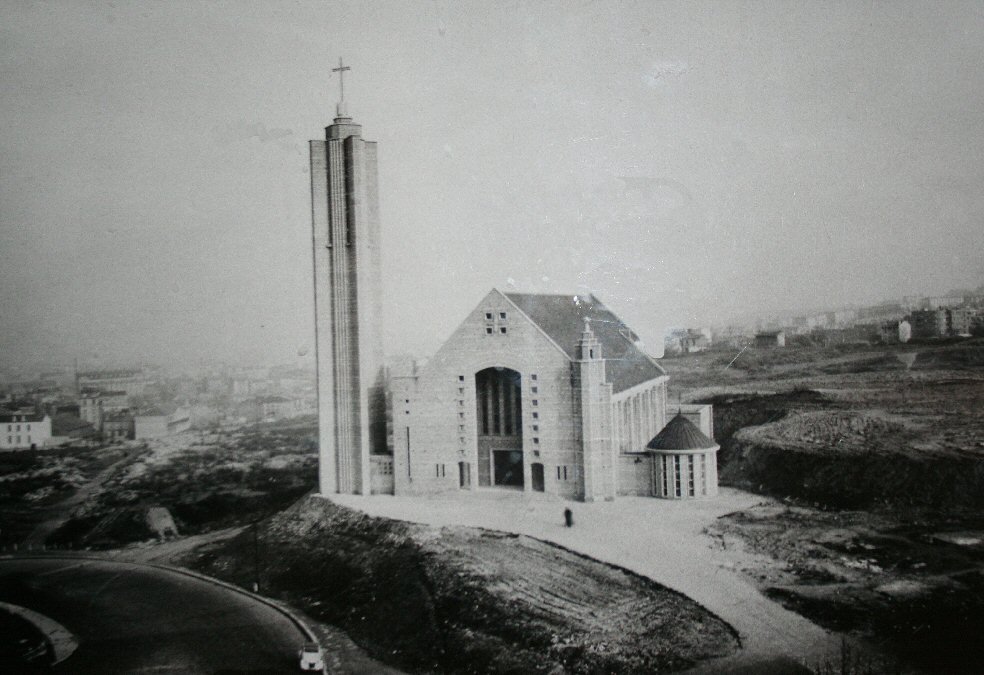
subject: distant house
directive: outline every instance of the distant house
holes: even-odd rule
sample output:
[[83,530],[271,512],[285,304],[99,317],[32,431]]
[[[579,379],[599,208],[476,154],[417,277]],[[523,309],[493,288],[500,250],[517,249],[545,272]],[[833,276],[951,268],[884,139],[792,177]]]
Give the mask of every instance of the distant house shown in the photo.
[[686,329],[673,329],[664,339],[664,353],[695,353],[703,351],[709,348],[711,344],[711,332],[710,328],[690,328]]
[[879,338],[882,343],[887,344],[902,344],[906,343],[911,339],[912,333],[911,324],[904,319],[900,321],[886,321],[879,325]]
[[754,339],[754,346],[757,348],[768,348],[785,347],[786,342],[785,337],[785,332],[781,330],[776,331],[765,331],[756,333]]
[[190,412],[184,408],[179,408],[168,415],[158,409],[148,410],[134,416],[134,438],[138,440],[164,437],[190,430]]
[[975,313],[973,309],[968,307],[959,307],[946,310],[947,334],[953,336],[970,336],[971,330]]
[[43,447],[51,439],[51,420],[48,415],[25,409],[0,411],[0,450],[27,449],[35,449]]
[[127,410],[122,411],[112,412],[103,415],[102,428],[102,437],[105,442],[117,442],[134,438],[134,416]]
[[94,439],[98,437],[99,433],[93,425],[83,420],[77,415],[72,414],[68,412],[57,412],[52,418],[52,439],[61,439],[60,442],[65,442],[74,439]]
[[953,336],[970,335],[975,313],[972,308],[962,307],[946,308],[919,310],[913,311],[908,318],[911,324],[913,337],[926,339]]
[[267,420],[272,420],[289,418],[297,416],[300,412],[300,402],[280,396],[265,396],[258,399],[260,406],[262,419]]
[[99,390],[86,388],[81,391],[79,402],[79,415],[82,420],[90,424],[96,429],[101,431],[103,427],[103,417],[108,413],[120,412],[129,408],[127,392],[122,390],[115,391],[111,390]]
[[913,337],[922,339],[933,338],[938,338],[946,335],[947,329],[946,311],[942,309],[926,309],[924,310],[916,310],[910,313],[908,320],[911,324]]
[[694,353],[703,351],[709,348],[711,344],[710,329],[687,329],[687,335],[681,339],[681,350],[685,353]]

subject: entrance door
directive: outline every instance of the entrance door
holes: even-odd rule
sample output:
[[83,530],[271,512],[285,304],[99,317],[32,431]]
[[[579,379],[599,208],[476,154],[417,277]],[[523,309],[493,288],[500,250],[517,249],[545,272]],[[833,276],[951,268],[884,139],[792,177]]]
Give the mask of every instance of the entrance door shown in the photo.
[[508,368],[494,367],[477,372],[475,376],[477,409],[478,457],[478,485],[483,486],[499,486],[520,487],[524,486],[521,397],[521,374]]
[[545,488],[544,483],[544,467],[542,463],[533,463],[531,466],[531,475],[532,489],[535,491],[543,492]]
[[458,463],[459,469],[459,488],[463,489],[471,487],[470,467],[470,463],[462,461]]

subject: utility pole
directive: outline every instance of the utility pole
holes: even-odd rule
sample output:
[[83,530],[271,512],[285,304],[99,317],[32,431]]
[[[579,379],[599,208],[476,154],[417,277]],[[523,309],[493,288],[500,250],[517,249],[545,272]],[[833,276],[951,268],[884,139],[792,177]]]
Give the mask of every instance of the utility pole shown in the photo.
[[253,532],[254,572],[253,592],[258,593],[259,589],[260,574],[259,569],[259,556],[258,533],[259,520],[253,522],[252,526]]

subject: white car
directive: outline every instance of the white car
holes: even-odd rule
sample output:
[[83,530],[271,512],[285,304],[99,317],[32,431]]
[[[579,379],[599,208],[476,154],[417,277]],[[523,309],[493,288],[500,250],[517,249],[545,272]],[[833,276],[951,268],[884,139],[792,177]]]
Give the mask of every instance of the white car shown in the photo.
[[315,642],[306,642],[298,653],[301,671],[309,671],[324,672],[324,654],[320,645]]

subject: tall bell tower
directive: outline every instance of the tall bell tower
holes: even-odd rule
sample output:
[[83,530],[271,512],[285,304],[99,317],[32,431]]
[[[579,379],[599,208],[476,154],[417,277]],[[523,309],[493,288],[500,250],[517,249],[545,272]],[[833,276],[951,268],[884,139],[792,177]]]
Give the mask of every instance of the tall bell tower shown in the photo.
[[319,491],[324,495],[336,493],[371,494],[370,454],[385,452],[385,409],[381,328],[381,273],[376,142],[363,140],[360,127],[348,114],[344,97],[343,73],[350,69],[340,63],[337,69],[341,83],[341,93],[333,123],[326,128],[326,140],[310,140],[316,344],[319,427]]

